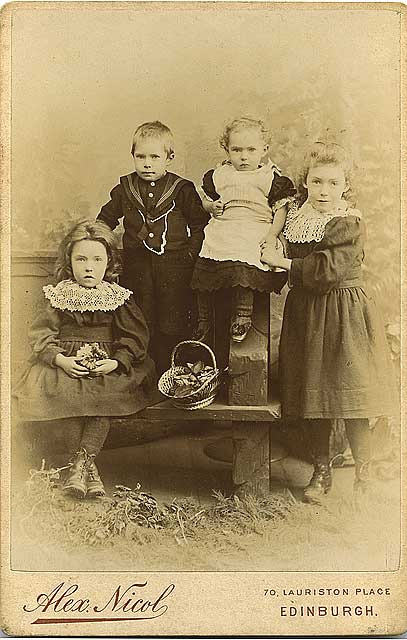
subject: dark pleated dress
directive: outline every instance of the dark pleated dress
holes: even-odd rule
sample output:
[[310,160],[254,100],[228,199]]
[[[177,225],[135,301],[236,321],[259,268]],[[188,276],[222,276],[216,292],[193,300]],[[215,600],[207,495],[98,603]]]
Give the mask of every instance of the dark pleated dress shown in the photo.
[[[52,307],[47,300],[45,309],[35,321],[29,334],[33,353],[31,364],[22,377],[13,394],[17,402],[17,409],[20,419],[28,421],[44,421],[79,416],[120,416],[134,414],[147,406],[151,400],[155,384],[154,363],[147,354],[148,330],[140,310],[131,297],[114,311],[63,311]],[[118,368],[107,375],[82,379],[71,378],[59,367],[54,364],[55,355],[60,352],[67,356],[75,355],[79,347],[92,342],[98,342],[111,358],[118,360]]]
[[381,315],[374,299],[363,283],[361,273],[365,235],[365,223],[358,217],[351,215],[345,217],[334,217],[327,224],[321,241],[289,243],[288,250],[292,263],[290,278],[291,289],[286,300],[280,344],[279,378],[283,418],[364,418],[393,415],[397,405],[393,370]]

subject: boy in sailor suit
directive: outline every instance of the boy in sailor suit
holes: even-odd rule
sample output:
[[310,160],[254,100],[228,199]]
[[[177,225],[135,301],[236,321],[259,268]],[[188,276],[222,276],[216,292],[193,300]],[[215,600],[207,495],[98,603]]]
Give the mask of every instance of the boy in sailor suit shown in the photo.
[[191,317],[194,305],[193,293],[189,287],[195,262],[203,241],[203,230],[209,218],[203,207],[199,196],[192,182],[166,170],[174,156],[172,132],[159,121],[141,124],[134,133],[132,151],[136,171],[120,178],[120,183],[112,189],[110,201],[101,208],[98,218],[114,229],[122,217],[124,225],[122,286],[132,290],[148,324],[151,336],[151,350],[159,373],[169,367],[169,357],[173,347],[190,334],[192,326]]

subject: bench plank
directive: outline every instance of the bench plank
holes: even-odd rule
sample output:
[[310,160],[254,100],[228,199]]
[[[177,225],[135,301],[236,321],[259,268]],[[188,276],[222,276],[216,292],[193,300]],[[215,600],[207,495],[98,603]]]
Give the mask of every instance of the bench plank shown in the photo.
[[250,422],[268,422],[276,420],[280,418],[280,405],[278,400],[271,400],[268,404],[261,406],[228,405],[216,402],[204,408],[191,411],[175,408],[169,399],[158,404],[146,408],[139,416],[149,420],[190,421],[204,420],[225,421]]

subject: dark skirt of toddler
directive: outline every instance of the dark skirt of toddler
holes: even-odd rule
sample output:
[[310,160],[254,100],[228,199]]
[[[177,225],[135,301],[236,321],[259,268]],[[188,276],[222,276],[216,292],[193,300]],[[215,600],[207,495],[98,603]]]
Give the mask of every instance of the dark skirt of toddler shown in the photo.
[[287,272],[280,272],[262,271],[256,267],[237,261],[218,261],[206,258],[198,257],[193,274],[190,288],[202,291],[212,291],[240,286],[263,292],[280,292],[287,280]]

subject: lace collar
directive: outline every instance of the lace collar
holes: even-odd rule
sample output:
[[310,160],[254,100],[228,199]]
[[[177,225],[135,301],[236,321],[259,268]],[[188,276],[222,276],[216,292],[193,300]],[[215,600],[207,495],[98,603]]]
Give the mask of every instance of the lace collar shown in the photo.
[[290,242],[298,242],[302,243],[322,240],[327,223],[335,217],[346,217],[350,215],[361,217],[360,211],[352,208],[348,208],[346,201],[342,200],[338,206],[326,213],[318,212],[307,200],[299,209],[293,204],[288,213],[283,233],[284,237]]
[[80,286],[76,281],[70,280],[60,281],[56,286],[50,285],[43,286],[44,296],[49,300],[52,307],[61,310],[85,312],[86,311],[113,311],[123,304],[130,296],[133,292],[116,284],[103,281],[94,288],[88,288]]

